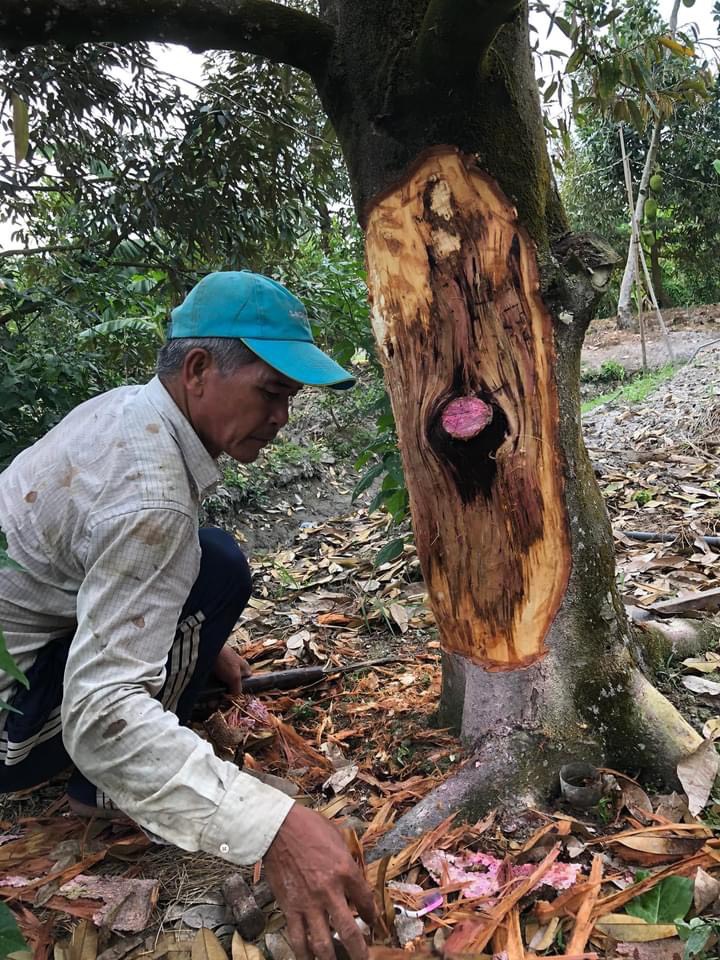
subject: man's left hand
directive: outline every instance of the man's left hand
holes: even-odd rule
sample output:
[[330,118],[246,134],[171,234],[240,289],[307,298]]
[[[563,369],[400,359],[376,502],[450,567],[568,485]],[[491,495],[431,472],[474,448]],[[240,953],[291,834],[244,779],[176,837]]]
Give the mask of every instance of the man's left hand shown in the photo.
[[248,661],[241,657],[231,645],[226,643],[220,652],[215,662],[213,670],[218,679],[226,686],[231,695],[239,695],[242,691],[242,679],[251,675],[252,670]]

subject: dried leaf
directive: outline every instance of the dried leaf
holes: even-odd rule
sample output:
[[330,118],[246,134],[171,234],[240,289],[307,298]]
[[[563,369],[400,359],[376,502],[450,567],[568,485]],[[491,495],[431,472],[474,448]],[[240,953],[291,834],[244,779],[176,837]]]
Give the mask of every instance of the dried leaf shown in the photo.
[[704,657],[698,658],[688,658],[682,661],[684,666],[702,673],[712,673],[720,669],[720,654],[712,652],[707,652]]
[[233,935],[231,949],[232,960],[264,960],[264,956],[261,950],[254,944],[245,942],[237,931]]
[[678,938],[672,938],[659,941],[652,941],[645,944],[631,943],[616,943],[615,948],[615,954],[622,958],[627,957],[631,960],[683,960],[684,952],[684,943]]
[[678,777],[688,797],[688,806],[691,813],[696,814],[703,810],[708,800],[720,767],[720,760],[713,741],[707,739],[689,756],[679,763],[677,769]]
[[409,624],[409,617],[404,607],[397,603],[392,603],[389,607],[389,611],[390,615],[399,628],[401,633],[403,634],[407,632]]
[[191,954],[191,960],[227,960],[227,955],[216,935],[210,930],[206,928],[202,928],[198,932],[192,943]]
[[608,914],[599,918],[595,925],[597,929],[616,940],[635,943],[659,940],[677,936],[676,924],[650,924],[643,919],[625,914]]
[[694,904],[696,912],[699,914],[720,896],[720,881],[713,877],[701,868],[698,868],[694,880]]
[[692,855],[702,847],[705,841],[703,837],[666,837],[640,834],[635,836],[625,837],[612,843],[617,855],[622,859],[627,862],[648,866],[667,863]]
[[705,739],[716,740],[720,735],[720,717],[712,717],[703,725],[702,734]]
[[683,686],[695,693],[713,697],[720,696],[720,683],[708,679],[704,677],[698,677],[690,676],[682,679]]

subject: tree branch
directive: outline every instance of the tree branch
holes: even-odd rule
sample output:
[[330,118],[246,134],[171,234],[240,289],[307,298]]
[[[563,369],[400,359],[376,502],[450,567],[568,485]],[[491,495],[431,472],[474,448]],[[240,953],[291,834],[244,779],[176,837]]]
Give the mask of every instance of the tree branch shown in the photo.
[[417,37],[415,54],[419,70],[426,79],[449,88],[454,87],[476,71],[492,44],[500,28],[512,19],[524,0],[430,0]]
[[300,68],[314,77],[322,75],[334,38],[334,31],[327,22],[314,16],[270,0],[104,0],[2,0],[0,12],[0,45],[14,52],[29,46],[54,41],[72,47],[82,43],[104,41],[122,43],[141,41],[184,44],[195,52],[216,49],[243,51]]

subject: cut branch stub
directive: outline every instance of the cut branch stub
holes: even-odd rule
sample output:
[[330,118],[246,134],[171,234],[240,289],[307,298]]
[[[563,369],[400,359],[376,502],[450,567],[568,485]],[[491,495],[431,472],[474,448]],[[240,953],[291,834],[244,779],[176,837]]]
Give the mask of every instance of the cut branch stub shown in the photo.
[[374,326],[397,424],[410,497],[417,547],[444,648],[492,669],[511,669],[534,662],[545,653],[545,637],[563,599],[571,565],[559,435],[552,318],[541,299],[535,248],[517,221],[516,212],[497,184],[450,146],[428,152],[397,188],[381,197],[370,210],[367,228],[367,260]]
[[442,425],[448,435],[456,439],[468,440],[478,435],[492,420],[492,407],[478,397],[462,397],[450,402],[444,409],[441,419]]

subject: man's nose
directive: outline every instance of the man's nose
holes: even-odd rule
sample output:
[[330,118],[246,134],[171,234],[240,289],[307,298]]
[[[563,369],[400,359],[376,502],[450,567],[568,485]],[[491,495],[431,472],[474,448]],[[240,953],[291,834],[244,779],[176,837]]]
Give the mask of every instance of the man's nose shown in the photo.
[[274,405],[271,415],[271,421],[279,430],[286,425],[289,419],[289,399],[283,399]]

